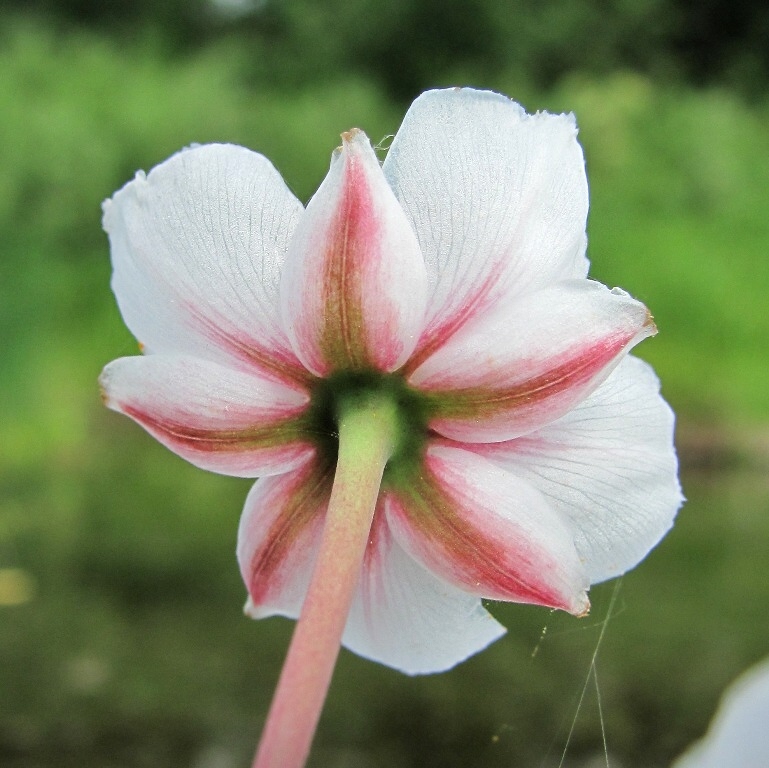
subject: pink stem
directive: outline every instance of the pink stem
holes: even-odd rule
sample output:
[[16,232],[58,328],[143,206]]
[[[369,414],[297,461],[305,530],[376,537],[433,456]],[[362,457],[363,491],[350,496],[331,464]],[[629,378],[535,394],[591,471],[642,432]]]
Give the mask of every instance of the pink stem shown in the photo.
[[318,556],[300,617],[297,623],[252,768],[302,768],[306,761],[329,686],[350,607],[358,582],[375,509],[384,468],[393,451],[395,443],[395,411],[390,401],[372,397],[347,409],[339,420],[339,450],[335,477]]

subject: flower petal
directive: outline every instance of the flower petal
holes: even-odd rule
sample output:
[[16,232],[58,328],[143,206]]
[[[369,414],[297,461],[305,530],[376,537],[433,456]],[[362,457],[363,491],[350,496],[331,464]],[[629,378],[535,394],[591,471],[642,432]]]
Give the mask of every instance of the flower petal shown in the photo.
[[426,290],[425,266],[415,236],[383,175],[366,135],[357,129],[343,135],[343,145],[333,156],[330,172],[309,204],[291,243],[281,289],[284,326],[298,357],[315,375],[324,376],[339,368],[374,369],[390,372],[400,367],[412,352],[423,321]]
[[435,414],[429,425],[445,437],[471,442],[492,442],[510,439],[532,431],[560,417],[586,396],[606,378],[632,346],[656,331],[647,309],[625,293],[587,280],[569,280],[519,298],[509,306],[500,306],[494,314],[467,325],[427,359],[409,378],[410,384],[434,396]]
[[343,640],[345,646],[359,655],[387,665],[407,674],[425,674],[446,670],[484,648],[506,631],[483,607],[479,598],[460,590],[426,570],[407,554],[392,536],[381,507],[375,517],[356,598],[352,606]]
[[303,435],[300,419],[310,400],[307,394],[285,384],[188,356],[149,355],[144,357],[121,358],[106,366],[100,379],[106,406],[133,418],[165,446],[197,466],[223,474],[251,477],[285,472],[314,455],[314,447]]
[[677,477],[677,461],[673,444],[674,415],[659,394],[659,383],[650,366],[634,357],[627,357],[603,384],[582,403],[562,418],[537,432],[509,442],[470,446],[474,450],[536,487],[547,499],[551,507],[570,520],[575,531],[575,544],[592,583],[616,576],[635,566],[669,529],[683,499]]
[[469,89],[427,91],[412,104],[384,162],[384,172],[417,235],[427,266],[430,291],[425,332],[421,335],[413,367],[472,318],[520,293],[531,291],[562,279],[587,276],[585,226],[588,207],[588,192],[582,152],[576,139],[577,129],[573,115],[526,114],[521,106],[501,95]]
[[238,532],[237,556],[242,576],[249,594],[245,612],[253,618],[263,618],[274,614],[295,618],[299,616],[314,568],[332,483],[332,472],[315,461],[310,461],[289,473],[258,480],[247,497]]
[[487,598],[535,604],[564,609],[575,614],[585,614],[589,605],[586,593],[588,581],[574,546],[572,533],[568,523],[552,510],[542,495],[529,484],[469,451],[453,447],[446,441],[429,446],[426,453],[423,474],[390,492],[386,499],[387,520],[397,541],[409,554],[439,577],[472,594]]
[[142,172],[104,204],[104,229],[109,233],[114,269],[112,283],[125,322],[139,341],[154,353],[187,354],[242,367],[244,361],[274,376],[302,379],[305,375],[280,327],[278,290],[280,274],[287,244],[303,208],[265,157],[235,145],[208,145],[182,151],[152,170],[146,177]]
[[739,677],[725,692],[706,735],[673,764],[671,768],[765,768],[769,763],[769,731],[766,726],[769,721],[769,660],[765,659]]

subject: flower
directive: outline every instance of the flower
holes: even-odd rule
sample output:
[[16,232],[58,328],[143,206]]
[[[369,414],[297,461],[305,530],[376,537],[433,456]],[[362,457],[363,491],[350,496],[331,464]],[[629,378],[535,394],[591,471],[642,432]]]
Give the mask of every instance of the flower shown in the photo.
[[724,693],[717,712],[704,738],[695,744],[673,764],[673,768],[765,768],[769,763],[769,734],[766,729],[769,718],[769,659],[765,659],[739,677]]
[[673,418],[649,366],[626,353],[656,330],[647,309],[627,294],[587,279],[585,225],[588,203],[584,163],[573,115],[527,114],[506,96],[464,89],[425,92],[410,108],[382,166],[361,130],[344,133],[326,178],[305,210],[270,163],[259,154],[231,145],[198,146],[178,153],[148,174],[140,174],[104,204],[104,224],[111,242],[114,292],[127,325],[141,343],[145,355],[115,360],[101,374],[105,403],[135,420],[170,449],[199,467],[236,476],[258,477],[242,512],[237,551],[253,617],[299,614],[308,586],[334,478],[338,403],[364,392],[382,392],[397,409],[398,443],[385,469],[360,578],[344,633],[347,648],[410,674],[444,670],[486,646],[505,631],[483,608],[481,598],[538,604],[585,614],[588,585],[617,575],[636,565],[669,529],[681,500],[672,436]]

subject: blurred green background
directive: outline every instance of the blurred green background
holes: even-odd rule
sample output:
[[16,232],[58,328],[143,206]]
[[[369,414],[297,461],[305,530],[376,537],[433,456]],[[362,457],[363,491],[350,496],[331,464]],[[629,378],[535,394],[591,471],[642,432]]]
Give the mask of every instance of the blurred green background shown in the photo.
[[[650,305],[661,332],[638,351],[655,365],[679,418],[678,438],[687,503],[674,530],[641,566],[618,582],[594,587],[592,617],[581,620],[530,607],[491,605],[510,633],[486,652],[444,675],[411,679],[343,652],[310,763],[317,768],[559,766],[573,725],[563,766],[605,766],[601,716],[611,767],[663,767],[705,728],[725,683],[769,651],[769,398],[766,369],[769,283],[769,5],[708,0],[538,0],[344,0],[194,0],[6,0],[0,11],[0,625],[0,765],[12,768],[123,767],[233,768],[249,764],[293,625],[284,620],[250,622],[240,614],[245,595],[233,556],[238,515],[249,483],[197,471],[157,445],[135,425],[102,409],[95,380],[106,361],[137,351],[110,294],[108,246],[100,227],[100,201],[133,176],[190,142],[229,141],[251,146],[270,157],[304,201],[321,181],[340,132],[357,124],[375,141],[394,133],[409,101],[426,87],[461,83],[497,89],[536,109],[575,111],[591,183],[590,247],[594,278],[626,289]],[[600,705],[592,679],[578,704],[613,597],[614,603],[596,659]]]

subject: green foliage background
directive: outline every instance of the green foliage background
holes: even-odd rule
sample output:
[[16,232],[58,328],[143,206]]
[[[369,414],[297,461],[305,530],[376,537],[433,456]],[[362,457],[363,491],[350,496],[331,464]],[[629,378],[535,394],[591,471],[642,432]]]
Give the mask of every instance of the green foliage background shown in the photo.
[[591,185],[590,247],[594,277],[627,289],[651,306],[661,333],[638,351],[654,363],[677,413],[687,503],[674,530],[645,563],[618,583],[593,588],[593,618],[580,621],[525,606],[491,606],[511,632],[489,650],[444,676],[409,679],[343,652],[311,766],[558,766],[575,713],[579,713],[564,765],[583,766],[604,750],[593,682],[579,711],[578,701],[607,611],[613,610],[596,661],[611,765],[664,766],[702,731],[726,682],[769,650],[768,585],[765,578],[769,517],[769,398],[766,372],[769,278],[769,106],[764,98],[766,60],[751,41],[765,20],[758,6],[749,31],[724,30],[716,61],[700,62],[680,31],[687,4],[613,2],[607,8],[551,2],[532,7],[476,2],[434,7],[429,3],[268,3],[233,21],[203,5],[135,4],[134,13],[110,14],[97,3],[36,4],[38,16],[0,15],[0,403],[0,764],[6,766],[183,766],[223,768],[248,764],[290,634],[288,621],[249,622],[239,614],[244,595],[233,553],[238,514],[249,483],[201,473],[162,449],[132,424],[102,409],[95,381],[103,363],[136,350],[109,294],[109,259],[98,204],[141,168],[147,169],[190,142],[230,141],[256,148],[272,159],[301,199],[307,200],[322,179],[340,131],[358,124],[376,141],[395,132],[408,100],[424,87],[458,82],[493,87],[535,109],[572,110],[578,115]]

